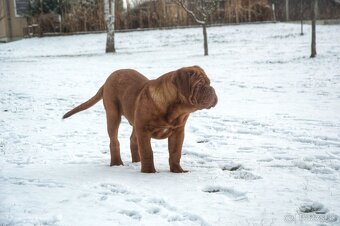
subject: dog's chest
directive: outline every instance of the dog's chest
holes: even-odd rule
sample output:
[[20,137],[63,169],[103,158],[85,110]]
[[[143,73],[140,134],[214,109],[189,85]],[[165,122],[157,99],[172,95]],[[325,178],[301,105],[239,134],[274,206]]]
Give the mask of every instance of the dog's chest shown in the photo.
[[152,138],[157,139],[164,139],[169,137],[174,133],[175,133],[178,128],[183,127],[188,116],[189,115],[179,115],[179,116],[175,118],[176,119],[170,121],[165,117],[160,120],[155,121],[151,124],[153,125],[148,126],[149,131],[151,132]]
[[152,132],[152,137],[156,139],[163,139],[167,138],[172,134],[173,130],[173,129],[165,127],[163,128],[155,128]]
[[177,122],[169,123],[165,121],[160,122],[162,123],[157,124],[159,125],[149,128],[151,129],[152,138],[159,139],[164,139],[170,137],[175,131],[179,126]]

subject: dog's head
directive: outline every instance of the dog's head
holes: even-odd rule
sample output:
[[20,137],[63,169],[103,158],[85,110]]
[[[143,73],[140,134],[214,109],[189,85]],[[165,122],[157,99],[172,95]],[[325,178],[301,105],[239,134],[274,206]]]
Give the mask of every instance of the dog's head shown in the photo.
[[175,74],[173,78],[173,82],[176,86],[179,92],[182,97],[181,99],[185,102],[193,106],[198,109],[204,109],[204,108],[208,109],[215,106],[217,103],[218,98],[217,97],[214,88],[210,85],[210,81],[203,69],[198,66],[194,66],[192,67],[186,67],[178,69]]

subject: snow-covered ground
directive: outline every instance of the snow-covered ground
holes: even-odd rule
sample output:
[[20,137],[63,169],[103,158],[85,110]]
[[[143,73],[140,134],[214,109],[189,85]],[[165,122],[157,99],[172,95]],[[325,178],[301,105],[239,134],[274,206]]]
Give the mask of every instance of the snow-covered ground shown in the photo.
[[[117,54],[104,54],[106,35],[101,34],[61,37],[35,38],[0,45],[0,225],[207,225],[340,225],[340,25],[317,26],[317,58],[310,59],[310,26],[305,27],[306,35],[300,36],[299,24],[271,24],[213,27],[208,29],[210,57],[203,57],[201,28],[123,33],[116,34]],[[188,120],[182,158],[182,166],[191,172],[184,174],[169,173],[167,141],[153,141],[156,174],[140,174],[140,165],[130,162],[129,140],[131,129],[126,120],[122,122],[120,129],[120,141],[124,166],[109,167],[108,139],[102,103],[63,122],[60,118],[68,110],[92,96],[112,71],[123,68],[134,68],[150,78],[155,78],[166,72],[188,65],[201,65],[210,77],[219,97],[219,103],[215,108],[194,113]]]

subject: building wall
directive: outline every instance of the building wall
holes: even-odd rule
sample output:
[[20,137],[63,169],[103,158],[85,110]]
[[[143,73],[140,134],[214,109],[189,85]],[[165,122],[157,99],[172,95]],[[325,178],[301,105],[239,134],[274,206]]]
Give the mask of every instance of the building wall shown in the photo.
[[0,41],[7,41],[7,36],[6,38],[7,30],[7,18],[5,14],[6,13],[5,8],[5,0],[0,0]]
[[[27,19],[24,17],[17,15],[16,16],[15,5],[15,0],[0,0],[0,41],[6,41],[4,42],[15,40],[22,38],[23,38],[24,34],[23,28],[27,26]],[[9,3],[9,11],[7,11],[8,7],[7,3]]]

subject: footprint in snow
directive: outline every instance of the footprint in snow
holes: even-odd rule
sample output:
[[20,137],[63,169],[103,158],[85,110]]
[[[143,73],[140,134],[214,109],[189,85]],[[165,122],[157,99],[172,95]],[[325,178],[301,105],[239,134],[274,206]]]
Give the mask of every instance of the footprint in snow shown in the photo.
[[257,175],[254,175],[253,173],[246,171],[234,171],[236,172],[232,172],[233,177],[236,179],[253,180],[262,179],[262,177]]
[[181,211],[171,205],[163,199],[161,198],[151,198],[147,200],[147,203],[153,205],[149,208],[148,208],[147,212],[151,214],[160,214],[160,216],[164,218],[169,222],[178,222],[176,221],[184,222],[188,222],[191,226],[193,223],[198,224],[204,226],[208,226],[208,225],[203,218],[195,214],[190,213]]
[[23,178],[12,177],[4,179],[6,180],[13,184],[18,185],[27,185],[40,187],[47,188],[63,188],[64,186],[63,184],[52,181],[48,179],[36,179],[28,178],[30,179],[24,178]]
[[305,213],[309,213],[313,212],[319,214],[324,214],[328,212],[328,209],[324,208],[323,204],[322,204],[318,202],[308,202],[301,205],[300,204],[299,210],[300,212]]
[[232,188],[216,185],[208,185],[203,188],[202,191],[208,193],[212,193],[221,194],[233,199],[235,201],[246,200],[247,198],[246,194],[247,193],[238,191]]
[[153,204],[166,209],[170,211],[176,211],[176,208],[172,206],[163,199],[157,198],[151,198],[147,200],[148,203]]
[[143,200],[141,198],[137,197],[130,197],[132,198],[127,198],[126,201],[129,202],[135,203],[139,203]]
[[274,159],[270,157],[267,157],[259,159],[258,158],[257,162],[272,162]]
[[220,165],[220,168],[224,171],[234,171],[242,169],[244,167],[241,164],[232,162],[228,162],[230,163],[225,163]]
[[273,157],[277,160],[287,160],[285,161],[294,160],[298,158],[296,157],[294,157],[290,155],[282,154],[284,155],[280,154],[282,155],[277,155]]
[[100,186],[105,189],[108,194],[128,194],[130,193],[127,189],[120,185],[116,184],[106,183],[102,183]]
[[162,210],[158,207],[151,207],[147,209],[147,212],[151,214],[159,214],[161,211]]
[[330,165],[332,168],[330,168],[324,165],[313,162],[309,162],[301,160],[293,162],[295,163],[293,164],[298,168],[310,171],[311,173],[318,174],[333,174],[335,169]]
[[97,193],[100,195],[100,201],[104,201],[108,199],[111,196],[117,195],[121,195],[132,194],[126,188],[120,185],[116,184],[106,183],[104,183],[100,184],[100,186],[101,190]]
[[260,176],[255,175],[252,173],[248,171],[245,171],[243,166],[240,164],[232,162],[228,163],[226,163],[222,165],[220,165],[220,168],[224,171],[231,171],[231,175],[236,179],[253,180],[262,179],[262,177]]
[[132,210],[122,210],[120,211],[119,212],[119,213],[127,216],[131,218],[136,220],[140,220],[142,217],[140,213],[136,211]]
[[328,209],[324,207],[324,205],[318,202],[307,202],[300,205],[299,209],[300,217],[303,218],[311,220],[312,219],[325,223],[330,223],[337,222],[339,219],[337,215],[332,213],[330,213]]
[[254,152],[253,148],[249,147],[240,147],[238,151],[236,152],[241,153],[250,153]]

